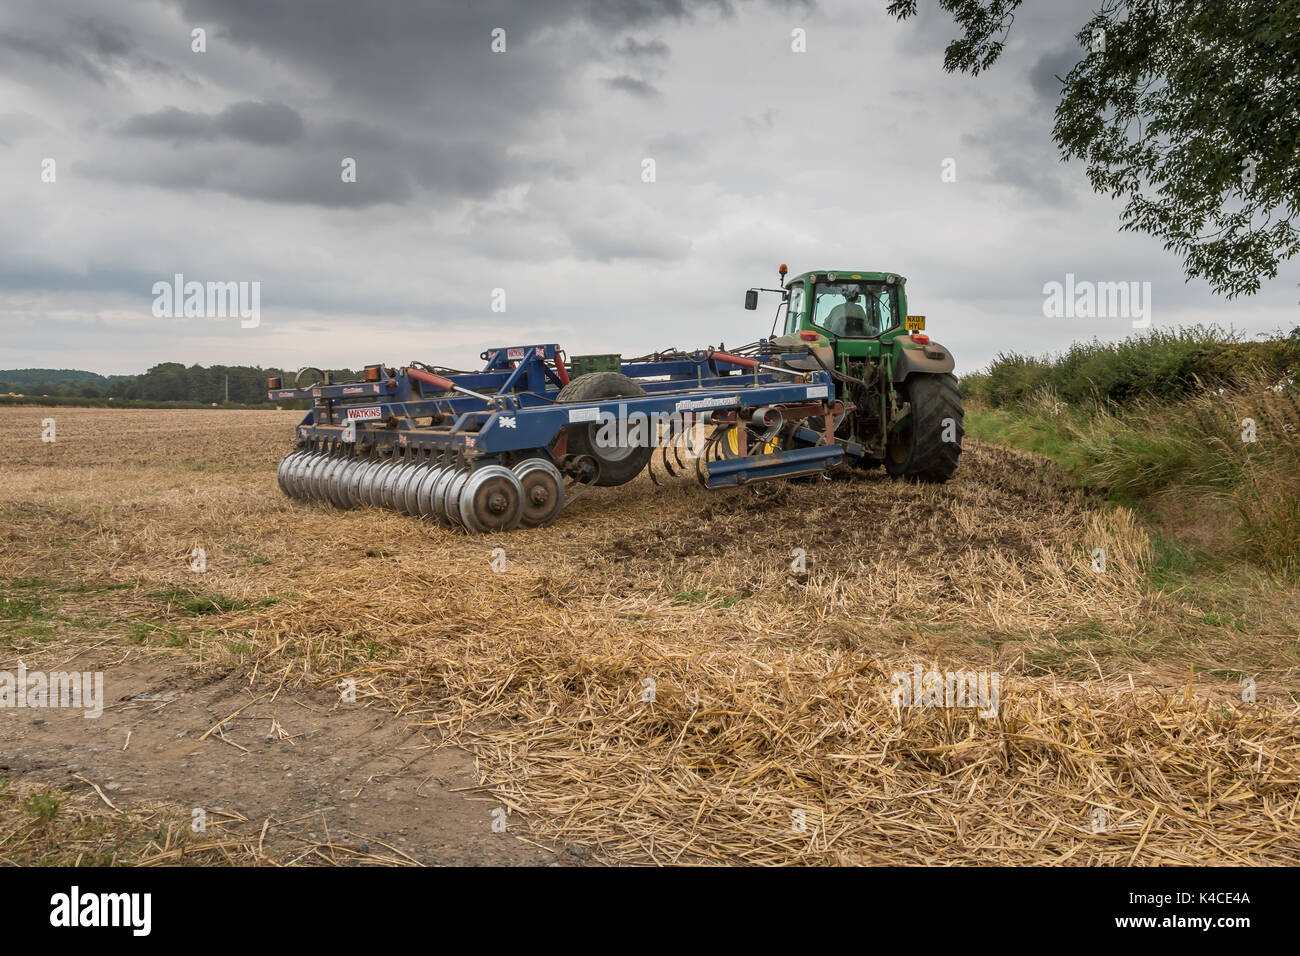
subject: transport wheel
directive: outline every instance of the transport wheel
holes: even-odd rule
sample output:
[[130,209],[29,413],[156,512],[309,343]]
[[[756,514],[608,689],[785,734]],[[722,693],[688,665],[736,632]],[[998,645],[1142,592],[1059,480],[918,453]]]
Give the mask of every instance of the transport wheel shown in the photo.
[[565,491],[563,478],[558,469],[550,462],[541,458],[528,458],[515,465],[513,469],[522,486],[523,497],[520,524],[526,527],[536,527],[547,524],[555,518],[563,508]]
[[[615,486],[629,482],[644,469],[654,451],[651,436],[643,435],[644,445],[623,445],[605,448],[597,439],[603,424],[598,422],[586,425],[569,426],[568,448],[569,454],[590,456],[599,463],[599,474],[594,483],[601,486]],[[556,401],[565,404],[597,401],[609,399],[642,397],[647,394],[642,387],[630,378],[618,372],[590,372],[573,380],[558,393]]]
[[886,451],[886,469],[891,476],[932,483],[946,482],[955,471],[961,451],[961,440],[963,432],[963,412],[962,401],[955,375],[945,374],[913,374],[897,387],[900,401],[911,402],[911,412],[891,436]]

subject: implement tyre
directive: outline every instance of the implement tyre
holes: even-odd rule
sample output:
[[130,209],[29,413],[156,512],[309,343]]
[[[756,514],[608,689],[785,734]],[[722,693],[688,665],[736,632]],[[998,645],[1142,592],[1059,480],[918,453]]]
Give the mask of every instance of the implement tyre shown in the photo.
[[[594,484],[602,486],[615,486],[629,482],[644,469],[654,451],[653,436],[648,436],[645,446],[601,447],[595,439],[603,423],[569,426],[568,449],[569,454],[590,456],[599,463],[599,474]],[[575,378],[558,393],[557,402],[567,404],[598,401],[616,398],[632,398],[646,396],[645,390],[629,377],[618,372],[607,371],[589,373]]]

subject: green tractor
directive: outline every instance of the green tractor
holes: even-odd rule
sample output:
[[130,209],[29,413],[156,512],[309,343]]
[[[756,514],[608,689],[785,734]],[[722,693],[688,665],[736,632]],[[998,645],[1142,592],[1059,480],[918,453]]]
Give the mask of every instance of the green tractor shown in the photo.
[[[805,352],[808,357],[791,363],[798,368],[827,370],[834,378],[845,410],[835,425],[835,435],[858,464],[869,467],[883,464],[890,475],[926,482],[944,482],[954,474],[961,451],[963,409],[951,353],[925,335],[925,316],[908,315],[905,278],[895,273],[854,270],[815,270],[787,278],[787,266],[780,265],[781,289],[752,288],[746,292],[745,308],[757,309],[759,291],[781,295],[770,340],[774,352]],[[776,324],[785,319],[780,336]]]

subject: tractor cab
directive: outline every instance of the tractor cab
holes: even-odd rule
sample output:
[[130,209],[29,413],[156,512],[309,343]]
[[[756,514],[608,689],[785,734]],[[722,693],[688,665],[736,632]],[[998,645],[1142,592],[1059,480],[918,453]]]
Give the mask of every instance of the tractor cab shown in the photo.
[[808,323],[815,328],[823,329],[836,338],[873,338],[897,326],[897,299],[894,287],[857,280],[823,281],[813,283]]
[[[853,271],[804,272],[786,283],[784,335],[797,335],[801,332],[814,332],[834,345],[843,339],[858,340],[878,339],[883,335],[901,330],[906,309],[905,278],[892,273]],[[857,349],[849,349],[852,353],[863,354]]]
[[786,269],[783,265],[780,272],[783,283],[781,289],[753,289],[747,294],[746,308],[756,308],[758,291],[779,292],[781,298],[773,331],[775,335],[831,346],[837,357],[879,356],[883,347],[887,349],[899,334],[924,327],[913,317],[907,322],[906,279],[895,273],[854,270],[819,270],[802,273],[785,281]]

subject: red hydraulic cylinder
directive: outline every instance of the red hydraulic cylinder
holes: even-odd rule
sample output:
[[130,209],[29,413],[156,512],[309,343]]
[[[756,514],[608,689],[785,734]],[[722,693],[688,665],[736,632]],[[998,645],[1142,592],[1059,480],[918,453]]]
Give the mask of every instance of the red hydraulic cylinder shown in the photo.
[[761,363],[755,359],[731,354],[719,351],[711,351],[709,355],[711,359],[715,359],[739,366],[750,368],[755,368],[759,367]]

